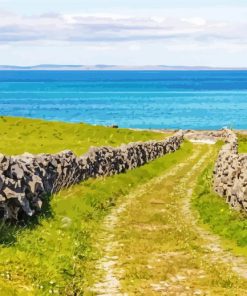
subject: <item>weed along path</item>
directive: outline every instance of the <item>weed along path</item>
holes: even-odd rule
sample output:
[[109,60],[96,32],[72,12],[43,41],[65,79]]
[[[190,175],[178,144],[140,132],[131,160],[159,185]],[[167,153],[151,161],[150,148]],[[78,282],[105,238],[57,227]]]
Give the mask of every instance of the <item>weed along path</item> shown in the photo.
[[97,262],[92,286],[88,290],[89,295],[130,295],[247,295],[247,266],[243,261],[221,248],[219,239],[199,227],[190,208],[190,200],[197,182],[198,177],[210,162],[214,161],[217,153],[217,146],[199,143],[195,143],[189,157],[179,163],[175,163],[172,167],[161,175],[134,190],[127,196],[120,198],[118,204],[104,220],[97,242],[97,248],[101,250],[101,257]]

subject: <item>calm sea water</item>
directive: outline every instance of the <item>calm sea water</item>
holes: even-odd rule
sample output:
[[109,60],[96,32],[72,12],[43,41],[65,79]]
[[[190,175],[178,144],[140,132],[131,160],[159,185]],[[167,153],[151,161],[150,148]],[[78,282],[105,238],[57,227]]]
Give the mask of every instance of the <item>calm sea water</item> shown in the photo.
[[226,126],[243,129],[247,129],[247,71],[78,71],[0,71],[0,115],[19,116],[71,122],[85,122],[104,125],[117,124],[122,127],[149,128],[167,128],[216,129]]

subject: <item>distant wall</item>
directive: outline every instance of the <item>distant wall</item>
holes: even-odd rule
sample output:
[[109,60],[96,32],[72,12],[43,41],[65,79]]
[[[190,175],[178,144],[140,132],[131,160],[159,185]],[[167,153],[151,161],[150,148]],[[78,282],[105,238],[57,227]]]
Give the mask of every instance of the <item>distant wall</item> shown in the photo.
[[183,133],[182,131],[169,138],[162,141],[136,142],[121,146],[117,148],[107,147],[92,148],[85,154],[78,158],[72,151],[66,151],[56,154],[46,154],[34,155],[26,153],[22,155],[9,157],[10,156],[0,155],[0,217],[4,219],[17,220],[24,215],[32,216],[40,211],[45,197],[91,177],[107,176],[121,173],[143,165],[159,157],[177,150],[183,140]]
[[238,142],[237,137],[233,131],[229,130],[225,131],[226,144],[222,148],[219,154],[217,161],[215,165],[214,174],[214,188],[217,193],[221,196],[226,198],[226,202],[230,204],[234,208],[238,210],[243,210],[247,211],[247,155],[243,154],[238,154]]

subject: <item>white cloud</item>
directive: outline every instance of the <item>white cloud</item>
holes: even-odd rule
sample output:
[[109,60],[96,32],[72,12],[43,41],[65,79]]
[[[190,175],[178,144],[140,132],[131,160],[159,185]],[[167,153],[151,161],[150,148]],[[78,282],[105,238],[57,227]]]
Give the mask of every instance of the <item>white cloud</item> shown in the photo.
[[197,26],[205,26],[206,24],[206,20],[200,17],[195,17],[191,18],[183,18],[182,21]]
[[92,43],[111,42],[134,42],[163,40],[167,42],[179,42],[183,43],[187,40],[200,43],[218,42],[223,40],[226,42],[234,43],[247,42],[247,38],[246,23],[233,23],[209,21],[199,17],[187,18],[155,17],[123,17],[116,15],[110,15],[58,14],[46,14],[35,16],[25,16],[3,13],[0,18],[0,43],[27,42],[42,42],[46,41],[59,42]]
[[135,44],[130,44],[128,47],[129,50],[132,51],[140,51],[141,49],[141,48],[140,44],[139,44],[133,43]]
[[0,57],[1,63],[15,64],[64,63],[91,64],[151,64],[183,64],[216,65],[220,66],[224,64],[230,66],[236,65],[241,66],[246,63],[245,53],[247,48],[247,21],[218,21],[197,17],[187,17],[163,15],[165,16],[135,17],[130,15],[104,14],[57,14],[53,13],[27,16],[0,12]]

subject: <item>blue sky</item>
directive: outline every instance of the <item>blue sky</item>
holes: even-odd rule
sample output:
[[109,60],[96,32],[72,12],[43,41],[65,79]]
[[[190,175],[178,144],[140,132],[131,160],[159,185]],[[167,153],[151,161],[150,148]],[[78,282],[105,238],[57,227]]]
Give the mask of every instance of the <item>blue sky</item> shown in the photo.
[[187,0],[131,0],[41,0],[0,0],[0,64],[31,65],[44,63],[69,64],[89,64],[148,65],[199,65],[216,66],[247,67],[247,0],[214,0],[203,1]]

